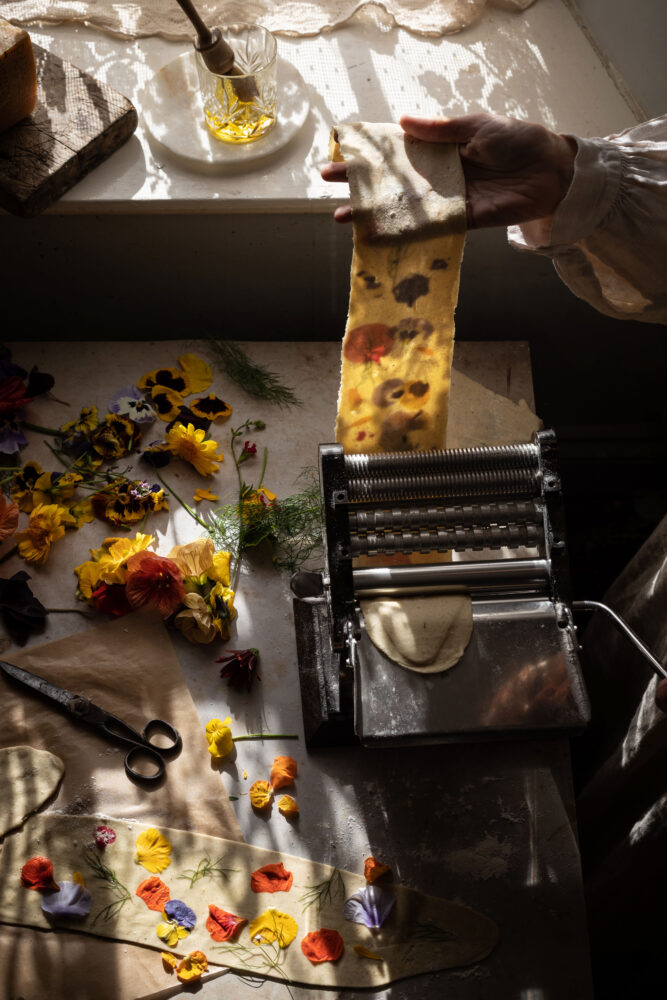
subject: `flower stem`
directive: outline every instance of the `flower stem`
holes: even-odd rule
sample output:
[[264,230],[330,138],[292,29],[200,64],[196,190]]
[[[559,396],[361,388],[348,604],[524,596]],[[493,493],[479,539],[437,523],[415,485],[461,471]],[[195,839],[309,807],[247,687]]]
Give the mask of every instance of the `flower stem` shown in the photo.
[[259,733],[247,734],[233,737],[234,742],[249,740],[285,739],[299,739],[298,734],[279,734],[263,733]]
[[155,474],[162,484],[167,490],[181,505],[191,516],[196,521],[208,532],[208,526],[198,515],[194,510],[185,503],[182,499],[164,479],[156,469]]
[[56,437],[61,435],[61,431],[34,424],[21,419],[20,424],[21,428],[40,433],[45,433],[50,435]]

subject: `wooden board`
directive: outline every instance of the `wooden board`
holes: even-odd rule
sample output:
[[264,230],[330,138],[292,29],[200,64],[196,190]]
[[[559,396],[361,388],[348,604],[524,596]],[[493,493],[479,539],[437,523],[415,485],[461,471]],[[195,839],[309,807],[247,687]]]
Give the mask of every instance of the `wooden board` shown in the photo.
[[33,45],[37,67],[38,85],[37,103],[33,114],[0,135],[0,206],[15,214],[27,217],[39,214],[126,141],[137,127],[137,112],[131,102],[112,88],[37,45]]

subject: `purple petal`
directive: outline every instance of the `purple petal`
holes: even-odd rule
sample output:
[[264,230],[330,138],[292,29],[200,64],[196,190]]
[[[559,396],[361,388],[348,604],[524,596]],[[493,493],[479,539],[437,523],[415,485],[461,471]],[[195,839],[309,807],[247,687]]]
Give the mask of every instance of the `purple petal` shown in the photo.
[[60,882],[60,890],[43,893],[41,906],[44,911],[52,916],[73,917],[84,917],[89,914],[92,904],[92,897],[89,891],[78,883],[70,882]]
[[174,920],[181,926],[187,930],[191,931],[195,926],[196,922],[196,916],[193,910],[180,900],[173,899],[166,902],[164,909],[166,916],[170,919]]
[[361,888],[345,901],[344,908],[344,918],[350,921],[363,924],[368,927],[376,929],[381,927],[393,907],[395,900],[394,895],[387,889],[373,884]]
[[25,436],[15,423],[8,422],[0,427],[0,452],[7,454],[15,454],[28,443]]

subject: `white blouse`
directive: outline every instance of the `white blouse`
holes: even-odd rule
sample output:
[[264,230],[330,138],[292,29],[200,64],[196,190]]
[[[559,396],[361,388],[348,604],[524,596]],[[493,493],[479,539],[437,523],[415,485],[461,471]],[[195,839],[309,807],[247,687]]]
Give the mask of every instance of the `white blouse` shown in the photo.
[[633,127],[606,139],[573,137],[578,147],[572,184],[553,217],[533,221],[508,228],[509,241],[516,249],[531,250],[552,257],[557,273],[574,294],[588,302],[599,311],[616,318],[667,324],[667,115]]

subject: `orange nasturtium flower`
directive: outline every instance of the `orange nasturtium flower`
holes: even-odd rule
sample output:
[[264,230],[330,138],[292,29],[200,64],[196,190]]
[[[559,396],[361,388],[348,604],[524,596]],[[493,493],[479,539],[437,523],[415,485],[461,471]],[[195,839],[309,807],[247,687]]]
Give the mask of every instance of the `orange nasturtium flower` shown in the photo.
[[273,763],[270,775],[270,782],[274,789],[286,787],[292,784],[297,774],[297,763],[292,757],[284,755],[275,757]]
[[259,780],[253,783],[249,790],[249,795],[252,806],[259,811],[267,809],[271,804],[273,793],[271,786],[267,781]]
[[180,981],[185,983],[199,980],[208,967],[208,962],[206,957],[202,951],[192,951],[186,958],[182,959],[176,967],[176,973],[177,977]]
[[340,933],[336,929],[323,928],[309,933],[301,940],[301,950],[313,965],[328,961],[333,962],[340,958],[344,950],[344,942]]
[[292,873],[286,870],[282,862],[275,864],[267,864],[251,874],[250,887],[255,893],[266,892],[272,893],[280,891],[288,892],[292,885],[293,879]]
[[162,617],[166,618],[182,604],[185,596],[185,589],[179,569],[171,560],[148,551],[143,551],[130,557],[127,563],[126,595],[131,606],[136,608],[148,605],[156,608]]
[[41,856],[35,856],[27,861],[23,866],[21,870],[21,884],[28,889],[46,889],[59,890],[59,887],[55,881],[53,875],[53,863],[48,859]]
[[212,939],[219,942],[225,941],[233,939],[240,927],[247,923],[247,919],[235,915],[213,904],[209,904],[209,915],[206,921],[206,927]]
[[364,860],[364,876],[367,882],[372,884],[383,875],[391,870],[390,867],[372,856]]
[[278,802],[278,809],[281,814],[287,818],[293,818],[299,815],[299,807],[296,801],[290,795],[283,795]]
[[163,911],[165,903],[170,900],[170,891],[167,885],[157,876],[153,876],[140,883],[136,890],[136,895],[140,897],[145,903],[149,909],[159,912]]

